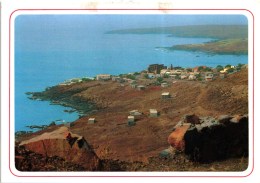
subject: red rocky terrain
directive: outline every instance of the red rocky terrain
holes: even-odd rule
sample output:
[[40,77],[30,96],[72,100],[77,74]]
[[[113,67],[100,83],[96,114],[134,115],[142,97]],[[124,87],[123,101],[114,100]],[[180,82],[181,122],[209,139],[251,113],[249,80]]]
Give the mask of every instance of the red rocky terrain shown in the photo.
[[[236,115],[240,115],[248,114],[248,74],[246,69],[242,69],[241,71],[233,74],[224,79],[219,78],[210,82],[188,81],[179,80],[168,87],[164,88],[148,84],[153,81],[139,79],[138,84],[142,84],[147,87],[141,91],[130,87],[128,83],[123,84],[113,81],[92,81],[73,84],[69,86],[57,86],[49,90],[42,94],[46,97],[54,96],[60,100],[59,96],[64,96],[68,102],[70,100],[80,101],[84,103],[90,102],[95,104],[96,110],[89,115],[82,117],[74,122],[69,129],[72,133],[84,138],[99,159],[108,163],[101,165],[109,170],[109,165],[114,165],[115,169],[139,171],[149,169],[156,171],[155,165],[159,160],[160,153],[171,145],[175,148],[174,152],[169,156],[173,164],[180,161],[184,163],[184,167],[180,167],[170,164],[169,159],[165,160],[161,159],[165,164],[164,168],[158,167],[158,171],[185,170],[191,171],[192,167],[196,169],[189,161],[192,161],[190,154],[196,155],[195,160],[208,162],[217,160],[221,168],[221,162],[224,161],[223,166],[228,167],[227,170],[241,171],[241,167],[247,168],[247,150],[248,126],[243,122],[236,123],[228,120],[228,124],[220,122],[219,116],[223,115],[227,115],[233,119]],[[232,147],[224,147],[220,152],[227,153],[234,152],[239,159],[233,160],[224,160],[227,158],[234,157],[217,154],[211,157],[199,156],[204,153],[208,152],[204,147],[209,146],[212,141],[214,145],[209,149],[209,153],[214,150],[214,146],[222,143],[226,138],[235,140],[237,138],[242,144],[242,150],[237,148],[234,143],[230,143]],[[50,142],[44,139],[43,143],[51,147],[65,147],[61,151],[56,154],[51,151],[38,150],[45,147],[41,144],[37,145],[29,150],[42,154],[53,155],[61,157],[76,164],[81,158],[74,159],[69,155],[67,158],[62,151],[68,151],[70,145],[66,144],[66,139]],[[195,124],[184,124],[176,129],[176,125],[188,114],[195,114],[198,118]],[[142,114],[135,117],[135,126],[127,126],[127,118],[131,110],[137,110]],[[47,131],[51,132],[56,126],[16,140],[23,141],[43,135]],[[219,126],[210,125],[201,118],[215,118]],[[156,109],[159,113],[158,117],[150,117],[149,109]],[[169,92],[172,96],[164,101],[161,97],[162,92]],[[242,165],[238,167],[232,165],[228,166],[228,163],[236,162],[241,160],[243,157]],[[196,148],[192,146],[194,137],[203,139],[201,145],[199,140],[195,140]],[[94,117],[97,123],[91,124],[87,122],[90,117]],[[81,151],[76,142],[71,151]],[[175,150],[183,152],[184,158],[180,158],[175,152]],[[94,159],[90,167],[95,167],[98,161]],[[220,135],[222,131],[226,132],[222,134],[231,134],[224,137]],[[194,149],[199,149],[200,155],[195,153]],[[212,140],[214,136],[218,137],[216,141]],[[133,163],[136,163],[136,168],[133,168]],[[175,154],[176,162],[172,154]],[[171,133],[172,139],[168,138]],[[241,140],[240,135],[245,138]],[[79,156],[86,156],[79,153]],[[233,131],[237,126],[240,127]]]

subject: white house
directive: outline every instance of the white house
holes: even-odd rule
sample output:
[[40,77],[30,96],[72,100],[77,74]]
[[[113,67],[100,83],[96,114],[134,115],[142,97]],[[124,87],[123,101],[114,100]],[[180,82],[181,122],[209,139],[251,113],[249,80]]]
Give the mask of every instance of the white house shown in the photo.
[[95,119],[96,118],[89,118],[88,120],[88,124],[94,124],[96,122]]
[[196,76],[194,74],[190,74],[188,78],[188,80],[196,80]]
[[170,98],[170,93],[168,92],[163,92],[161,95],[162,100],[163,99],[166,99]]
[[145,89],[145,86],[143,85],[139,85],[138,84],[137,89],[140,91]]
[[213,73],[209,72],[208,72],[206,73],[205,74],[205,81],[212,81],[214,77]]
[[163,87],[164,88],[169,86],[168,83],[161,83],[161,87]]
[[156,109],[150,109],[150,117],[158,117],[158,113]]
[[111,75],[109,74],[100,74],[96,76],[96,80],[110,80],[111,79]]
[[135,117],[133,116],[128,116],[128,121],[127,122],[128,126],[134,126],[135,124]]

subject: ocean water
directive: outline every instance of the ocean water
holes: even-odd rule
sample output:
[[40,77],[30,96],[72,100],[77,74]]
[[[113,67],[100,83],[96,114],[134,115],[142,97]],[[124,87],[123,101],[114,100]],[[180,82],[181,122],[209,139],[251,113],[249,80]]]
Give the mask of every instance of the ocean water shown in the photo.
[[[206,38],[186,38],[168,37],[168,35],[150,34],[141,35],[123,34],[104,34],[104,32],[91,32],[87,34],[81,40],[75,39],[65,43],[60,40],[52,44],[44,44],[40,46],[30,42],[24,47],[19,44],[21,40],[17,41],[15,56],[15,131],[26,130],[31,130],[25,125],[39,125],[48,124],[56,120],[63,120],[67,122],[73,121],[78,118],[77,112],[69,114],[63,111],[65,108],[61,106],[51,105],[46,101],[34,101],[27,98],[26,92],[44,91],[46,87],[53,86],[70,78],[87,76],[92,77],[100,73],[107,74],[115,74],[134,72],[147,69],[148,65],[156,63],[160,64],[187,67],[193,67],[201,65],[206,65],[212,67],[219,65],[228,65],[226,64],[236,65],[239,63],[248,63],[248,55],[209,55],[204,53],[181,51],[167,51],[163,49],[158,49],[155,47],[169,47],[173,45],[197,43],[207,42],[213,40]],[[59,41],[63,42],[59,46]]]

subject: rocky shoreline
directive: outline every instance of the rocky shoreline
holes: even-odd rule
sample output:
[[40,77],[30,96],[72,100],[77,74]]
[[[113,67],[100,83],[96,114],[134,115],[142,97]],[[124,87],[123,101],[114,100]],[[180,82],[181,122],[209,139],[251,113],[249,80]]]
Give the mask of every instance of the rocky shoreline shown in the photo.
[[63,92],[63,87],[58,85],[56,86],[50,87],[44,91],[42,92],[30,92],[30,96],[27,98],[34,100],[49,101],[51,106],[52,105],[60,105],[65,107],[69,107],[73,108],[73,110],[63,111],[65,112],[69,112],[69,113],[77,111],[79,113],[79,117],[89,114],[92,111],[97,109],[97,107],[95,103],[90,100],[87,100],[75,94],[77,94],[83,91],[88,88],[83,88],[69,91]]

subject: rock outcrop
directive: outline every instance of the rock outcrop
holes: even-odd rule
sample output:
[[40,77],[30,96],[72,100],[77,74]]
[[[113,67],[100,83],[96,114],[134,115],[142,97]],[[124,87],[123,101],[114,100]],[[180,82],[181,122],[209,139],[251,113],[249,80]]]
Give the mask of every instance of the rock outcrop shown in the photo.
[[[65,161],[77,164],[85,168],[85,170],[91,171],[98,170],[100,166],[100,160],[84,138],[84,137],[69,132],[67,127],[62,127],[50,133],[45,133],[41,135],[20,143],[20,146],[24,146],[27,149],[34,152],[42,155],[46,157],[52,157],[57,156],[63,158]],[[71,133],[71,139],[66,139],[67,133]]]
[[172,132],[168,138],[168,142],[171,146],[176,148],[177,150],[182,151],[185,149],[185,145],[184,136],[189,128],[190,128],[190,124],[189,123],[187,124],[182,125],[184,126],[180,126],[173,131],[175,132]]
[[198,118],[200,123],[197,123],[197,118],[193,115],[192,119],[196,119],[194,123],[186,123],[187,119],[186,118],[187,116],[176,125],[173,131],[168,138],[168,142],[171,146],[180,151],[184,152],[190,160],[202,162],[208,162],[216,160],[219,160],[231,157],[235,157],[248,156],[248,115],[237,115],[235,116],[223,115],[216,119],[212,117],[204,117]]

